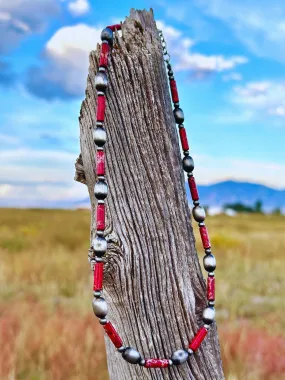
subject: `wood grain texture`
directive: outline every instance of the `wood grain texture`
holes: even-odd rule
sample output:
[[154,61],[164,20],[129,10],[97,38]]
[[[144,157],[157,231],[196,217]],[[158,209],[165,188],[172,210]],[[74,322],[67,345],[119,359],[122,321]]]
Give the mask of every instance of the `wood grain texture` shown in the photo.
[[[177,131],[173,116],[165,66],[152,12],[131,10],[130,15],[123,24],[121,37],[117,32],[108,71],[109,81],[105,126],[108,138],[106,146],[106,176],[109,187],[107,202],[107,223],[106,236],[108,243],[105,275],[104,294],[109,306],[109,317],[123,338],[124,344],[138,349],[145,358],[168,358],[174,350],[187,346],[200,326],[202,310],[206,304],[206,288],[196,252],[190,213],[187,202]],[[200,350],[184,365],[167,369],[147,369],[126,363],[110,342],[106,339],[109,372],[111,380],[150,379],[219,379],[223,379],[216,326],[212,327]],[[92,130],[96,121],[96,92],[94,86],[94,77],[98,69],[99,49],[97,45],[97,50],[90,53],[90,65],[85,99],[82,104],[80,120],[81,157],[77,163],[77,180],[87,184],[92,207],[91,238],[95,233],[95,207],[94,186],[96,179],[94,172],[96,152],[92,137]]]

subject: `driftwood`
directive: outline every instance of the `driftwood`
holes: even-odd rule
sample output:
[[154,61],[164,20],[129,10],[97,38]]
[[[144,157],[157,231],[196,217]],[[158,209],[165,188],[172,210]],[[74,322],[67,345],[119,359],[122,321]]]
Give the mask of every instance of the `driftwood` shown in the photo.
[[[145,358],[168,358],[174,350],[185,347],[202,324],[201,315],[206,303],[205,284],[196,252],[190,214],[185,191],[185,180],[182,169],[177,130],[174,121],[163,55],[152,12],[131,10],[130,17],[122,24],[122,35],[116,32],[114,48],[108,72],[109,80],[105,125],[108,138],[106,146],[106,176],[109,187],[107,202],[107,223],[106,236],[108,243],[105,270],[104,294],[109,306],[108,317],[118,330],[125,344],[137,348]],[[108,367],[111,380],[152,379],[224,379],[221,363],[217,331],[214,324],[199,350],[183,365],[166,369],[147,369],[126,363],[110,342],[106,339]],[[91,238],[95,233],[95,207],[94,186],[96,179],[94,172],[96,152],[92,137],[92,130],[95,124],[96,106],[96,91],[94,87],[94,77],[98,69],[99,49],[97,45],[97,50],[90,53],[90,65],[85,99],[82,104],[80,118],[81,154],[76,164],[76,180],[86,184],[89,191],[92,209]]]

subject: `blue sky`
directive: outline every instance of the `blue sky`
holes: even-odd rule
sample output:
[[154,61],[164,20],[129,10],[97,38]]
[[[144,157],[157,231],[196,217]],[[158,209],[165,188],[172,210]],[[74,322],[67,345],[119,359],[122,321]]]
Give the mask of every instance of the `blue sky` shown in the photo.
[[76,201],[88,197],[85,186],[74,182],[74,163],[79,151],[79,138],[78,117],[80,104],[83,99],[88,65],[88,53],[97,46],[102,28],[106,25],[125,19],[132,7],[140,9],[153,7],[159,28],[163,29],[171,55],[180,94],[180,103],[185,112],[187,130],[196,167],[195,173],[198,183],[203,184],[229,179],[244,180],[268,185],[275,188],[285,188],[285,54],[285,5],[283,0],[234,0],[146,1],[125,1],[118,6],[118,1],[64,0],[0,0],[0,86],[1,102],[0,123],[1,161],[0,184],[0,205],[26,206],[61,201]]

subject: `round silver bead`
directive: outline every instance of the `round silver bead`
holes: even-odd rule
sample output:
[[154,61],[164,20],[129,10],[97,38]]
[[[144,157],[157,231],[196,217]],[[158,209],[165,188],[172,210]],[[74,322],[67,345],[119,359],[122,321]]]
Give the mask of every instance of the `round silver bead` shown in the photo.
[[117,351],[121,353],[123,353],[126,349],[126,347],[124,346],[122,346],[118,348]]
[[189,347],[188,350],[187,350],[190,356],[191,355],[193,354],[193,349],[192,351]]
[[215,301],[208,301],[208,306],[213,307],[215,306]]
[[145,364],[145,359],[141,359],[139,363],[137,363],[141,366],[144,366]]
[[184,113],[182,109],[180,108],[175,108],[173,111],[174,117],[177,124],[182,124],[184,121]]
[[195,221],[199,222],[203,222],[204,221],[206,217],[206,213],[204,208],[202,206],[198,205],[199,206],[195,206],[192,211],[193,216],[195,220]]
[[103,319],[99,319],[99,323],[102,325],[106,325],[108,321],[107,320],[106,318],[101,318]]
[[211,248],[206,248],[205,250],[205,254],[211,254]]
[[125,351],[123,352],[122,356],[125,360],[131,364],[138,364],[141,360],[142,359],[140,354],[137,350],[133,349],[135,348],[127,347]]
[[113,43],[113,31],[109,28],[105,28],[101,33],[101,40],[103,41],[107,41],[111,46]]
[[172,360],[174,365],[179,365],[187,361],[189,356],[189,354],[186,350],[182,349],[181,349],[174,352],[173,353],[171,357],[171,361]]
[[202,318],[204,323],[208,325],[209,325],[214,321],[215,317],[215,309],[212,307],[206,307],[203,312],[203,318]]
[[183,169],[187,172],[192,172],[194,169],[194,161],[192,157],[190,156],[185,156],[182,161],[183,167]]
[[108,186],[106,182],[101,180],[100,180],[95,184],[94,193],[95,193],[95,197],[99,200],[103,200],[107,197],[108,191]]
[[207,272],[213,272],[216,268],[216,260],[214,255],[210,254],[204,256],[203,261],[204,267]]
[[95,143],[98,147],[103,147],[106,142],[107,136],[106,131],[105,129],[101,127],[97,127],[97,128],[93,130],[93,139]]
[[93,293],[94,297],[99,298],[102,296],[102,291],[93,291]]
[[107,242],[105,238],[101,236],[96,236],[93,240],[93,247],[95,252],[97,256],[101,257],[102,256],[106,253],[107,249]]
[[172,366],[173,365],[173,361],[170,359],[169,360],[169,366]]
[[106,302],[104,298],[102,297],[98,298],[94,298],[92,304],[94,313],[97,317],[101,319],[105,318],[108,312],[108,307]]
[[98,72],[95,77],[95,88],[99,91],[105,92],[108,85],[108,81],[107,76],[104,72]]

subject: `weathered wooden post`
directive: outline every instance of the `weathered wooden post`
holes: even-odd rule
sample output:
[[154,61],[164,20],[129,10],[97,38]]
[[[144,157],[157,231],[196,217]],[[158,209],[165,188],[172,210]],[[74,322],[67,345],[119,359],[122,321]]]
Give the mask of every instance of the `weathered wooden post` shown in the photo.
[[[198,260],[185,189],[185,183],[179,152],[178,136],[174,120],[162,50],[152,12],[131,10],[130,16],[123,24],[121,37],[117,34],[108,72],[109,78],[105,127],[107,131],[106,158],[106,176],[109,187],[107,202],[107,221],[106,238],[108,242],[108,251],[106,256],[104,294],[109,306],[108,316],[122,336],[125,345],[136,347],[146,358],[157,357],[169,357],[173,351],[186,346],[201,325],[201,313],[206,304],[205,285]],[[215,379],[224,380],[221,363],[216,327],[213,326],[201,347],[187,362],[180,366],[173,366],[168,369],[147,369],[126,363],[110,342],[106,340],[109,373],[111,380],[152,379]],[[94,78],[98,68],[99,48],[90,54],[90,66],[85,99],[82,104],[80,119],[81,156],[76,165],[76,180],[87,184],[92,208],[91,237],[95,232],[95,208],[94,185],[96,180],[94,172],[96,158],[92,132],[96,119],[96,91],[94,87]],[[90,313],[92,295],[90,291]]]

